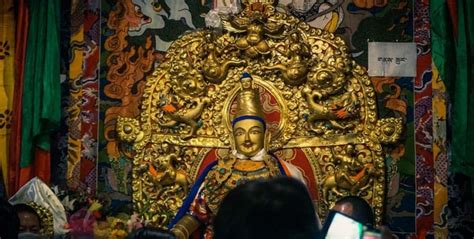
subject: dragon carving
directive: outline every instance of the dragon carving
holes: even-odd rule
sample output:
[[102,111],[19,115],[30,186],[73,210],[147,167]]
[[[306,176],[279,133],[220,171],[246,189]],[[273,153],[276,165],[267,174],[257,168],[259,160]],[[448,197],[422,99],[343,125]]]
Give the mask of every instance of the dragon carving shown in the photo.
[[310,123],[319,120],[328,120],[335,127],[342,129],[345,129],[351,126],[345,126],[336,121],[346,119],[352,117],[356,115],[358,111],[359,101],[356,96],[354,92],[347,92],[343,94],[336,100],[326,105],[321,103],[324,97],[317,91],[313,91],[309,88],[305,87],[302,92],[306,99],[306,101],[311,112],[307,119]]
[[192,138],[195,134],[199,126],[197,122],[207,104],[211,101],[207,97],[205,98],[198,98],[194,100],[195,107],[187,110],[182,111],[178,111],[174,105],[170,104],[164,104],[161,108],[165,114],[170,120],[163,122],[158,122],[161,127],[171,128],[177,126],[181,123],[183,123],[191,127],[189,133],[181,137],[184,139]]

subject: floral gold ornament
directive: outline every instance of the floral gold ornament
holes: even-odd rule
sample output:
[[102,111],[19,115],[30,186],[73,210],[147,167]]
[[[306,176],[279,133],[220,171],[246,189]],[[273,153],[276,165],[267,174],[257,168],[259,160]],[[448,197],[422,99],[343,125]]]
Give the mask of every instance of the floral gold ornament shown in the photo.
[[117,131],[119,132],[119,136],[123,141],[130,142],[137,142],[142,140],[144,135],[142,131],[140,131],[140,126],[138,121],[134,119],[119,117],[118,116],[117,123]]
[[338,190],[340,189],[344,189],[349,191],[351,195],[357,195],[365,191],[370,186],[370,181],[376,173],[376,169],[371,161],[367,162],[361,162],[355,154],[354,145],[348,144],[344,152],[340,153],[335,152],[333,155],[334,168],[333,172],[324,179],[322,183],[322,200],[328,204],[328,195],[330,191],[339,196],[345,195]]
[[[347,195],[358,195],[366,199],[375,209],[377,222],[381,222],[385,192],[384,145],[396,142],[402,131],[402,120],[394,118],[379,119],[377,115],[376,94],[365,69],[352,60],[347,46],[342,39],[329,32],[313,28],[293,16],[274,11],[273,1],[248,0],[243,2],[245,7],[240,13],[221,17],[223,30],[202,29],[191,32],[177,39],[168,50],[165,59],[147,79],[141,103],[140,116],[134,119],[124,118],[119,119],[116,128],[121,139],[133,145],[133,177],[132,186],[135,211],[145,220],[152,221],[155,225],[165,228],[183,203],[190,186],[196,181],[203,170],[213,159],[226,159],[235,147],[235,142],[232,122],[238,114],[239,92],[245,82],[241,81],[242,73],[247,72],[251,77],[252,87],[259,97],[268,132],[265,136],[265,146],[269,152],[279,156],[282,151],[294,151],[310,165],[305,175],[313,175],[310,179],[315,198],[319,196],[318,211],[322,217],[339,197]],[[235,176],[226,176],[229,168],[235,167],[252,168],[256,165],[234,165],[232,161],[217,161],[223,172],[215,177],[230,183]],[[212,198],[216,209],[221,199],[221,195]],[[264,172],[272,175],[274,169]]]
[[377,139],[383,144],[391,144],[396,142],[400,136],[401,134],[402,128],[396,126],[402,124],[402,120],[399,118],[388,118],[386,119],[382,119],[378,120],[376,126],[376,130],[372,132],[372,137],[373,139]]
[[34,202],[28,202],[26,204],[35,210],[39,217],[41,222],[41,229],[40,234],[46,237],[51,238],[52,238],[54,234],[53,217],[52,212],[50,211],[46,208]]

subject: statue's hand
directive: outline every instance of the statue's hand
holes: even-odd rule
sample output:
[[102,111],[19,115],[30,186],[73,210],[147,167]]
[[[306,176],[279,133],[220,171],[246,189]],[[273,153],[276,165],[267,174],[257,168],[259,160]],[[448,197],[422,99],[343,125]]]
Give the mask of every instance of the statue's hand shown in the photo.
[[197,219],[190,215],[186,215],[178,221],[170,231],[179,239],[188,239],[194,231],[198,229],[201,224]]
[[177,230],[174,228],[169,231],[178,239],[189,239],[187,238],[186,238],[184,233],[179,230]]

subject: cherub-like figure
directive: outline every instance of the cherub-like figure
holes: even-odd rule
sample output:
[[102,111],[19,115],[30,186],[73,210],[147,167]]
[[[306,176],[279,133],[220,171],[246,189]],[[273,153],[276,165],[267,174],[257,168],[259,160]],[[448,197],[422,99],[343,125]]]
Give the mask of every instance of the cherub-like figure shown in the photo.
[[205,78],[210,82],[215,84],[219,84],[226,78],[229,68],[233,66],[240,66],[244,65],[246,61],[241,59],[224,59],[220,57],[221,53],[214,42],[214,37],[212,33],[205,34],[205,47],[204,54],[207,54],[206,58],[202,66],[202,73]]
[[277,46],[277,50],[288,58],[287,62],[278,64],[271,66],[265,66],[261,69],[268,70],[279,70],[286,84],[293,85],[299,85],[303,84],[306,80],[306,75],[308,72],[308,68],[306,58],[310,57],[310,47],[303,41],[299,32],[298,31],[294,31],[289,34],[288,39],[288,46],[282,45],[278,47]]
[[183,190],[185,194],[187,194],[190,182],[190,180],[187,176],[186,172],[183,170],[175,168],[178,162],[178,157],[175,153],[171,153],[170,147],[167,143],[163,143],[161,148],[163,156],[159,158],[157,164],[149,164],[149,171],[152,176],[151,178],[154,183],[161,186],[180,186]]
[[353,145],[347,145],[344,153],[338,153],[334,154],[334,160],[335,168],[333,173],[325,178],[322,183],[323,199],[328,205],[329,199],[329,191],[341,197],[344,194],[339,190],[342,189],[347,190],[352,195],[357,194],[365,190],[369,185],[370,181],[376,173],[376,170],[372,164],[359,162],[356,157],[356,153]]

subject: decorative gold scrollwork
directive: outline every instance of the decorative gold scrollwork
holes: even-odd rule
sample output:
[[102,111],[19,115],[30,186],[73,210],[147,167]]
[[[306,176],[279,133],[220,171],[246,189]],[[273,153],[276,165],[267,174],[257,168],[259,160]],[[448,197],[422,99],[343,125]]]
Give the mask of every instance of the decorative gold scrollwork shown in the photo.
[[375,92],[365,69],[350,58],[348,48],[342,39],[320,29],[316,29],[288,14],[275,11],[270,2],[249,3],[240,14],[223,18],[223,31],[203,29],[186,34],[174,42],[168,50],[165,59],[146,81],[146,87],[142,97],[140,117],[136,119],[118,118],[117,131],[122,140],[133,144],[133,197],[135,208],[143,217],[161,227],[166,225],[182,203],[190,184],[194,181],[208,153],[217,152],[213,159],[219,158],[219,154],[230,149],[230,122],[232,118],[235,94],[240,86],[240,76],[245,70],[254,78],[255,88],[259,90],[263,109],[271,119],[267,119],[272,136],[269,151],[301,149],[310,162],[320,199],[319,212],[322,216],[341,195],[358,195],[368,200],[375,209],[377,221],[381,220],[385,181],[384,161],[382,144],[390,144],[398,139],[402,131],[401,119],[378,119]]
[[202,69],[202,74],[210,83],[219,84],[227,77],[228,69],[233,66],[243,66],[246,62],[245,60],[237,59],[224,59],[223,53],[227,53],[230,51],[222,49],[218,50],[216,45],[213,41],[213,33],[208,33],[205,38],[206,42],[204,54],[206,55]]
[[364,162],[358,158],[354,150],[354,145],[348,144],[342,152],[333,152],[333,159],[334,171],[329,174],[322,182],[323,200],[328,204],[329,200],[329,196],[328,194],[330,191],[334,193],[338,196],[343,196],[344,194],[339,191],[340,188],[348,191],[352,195],[362,194],[370,185],[370,182],[373,178],[373,176],[377,176],[377,170],[371,160]]
[[[381,186],[376,186],[384,183],[384,168],[383,159],[378,151],[371,150],[368,144],[346,144],[345,146],[321,147],[314,149],[314,155],[313,162],[317,165],[320,170],[321,177],[317,178],[320,180],[320,198],[324,205],[320,209],[320,213],[325,214],[332,207],[339,197],[350,195],[357,195],[373,202],[373,206],[376,211],[381,212],[382,208],[383,192],[379,191]],[[381,219],[380,214],[376,214],[377,220]]]

